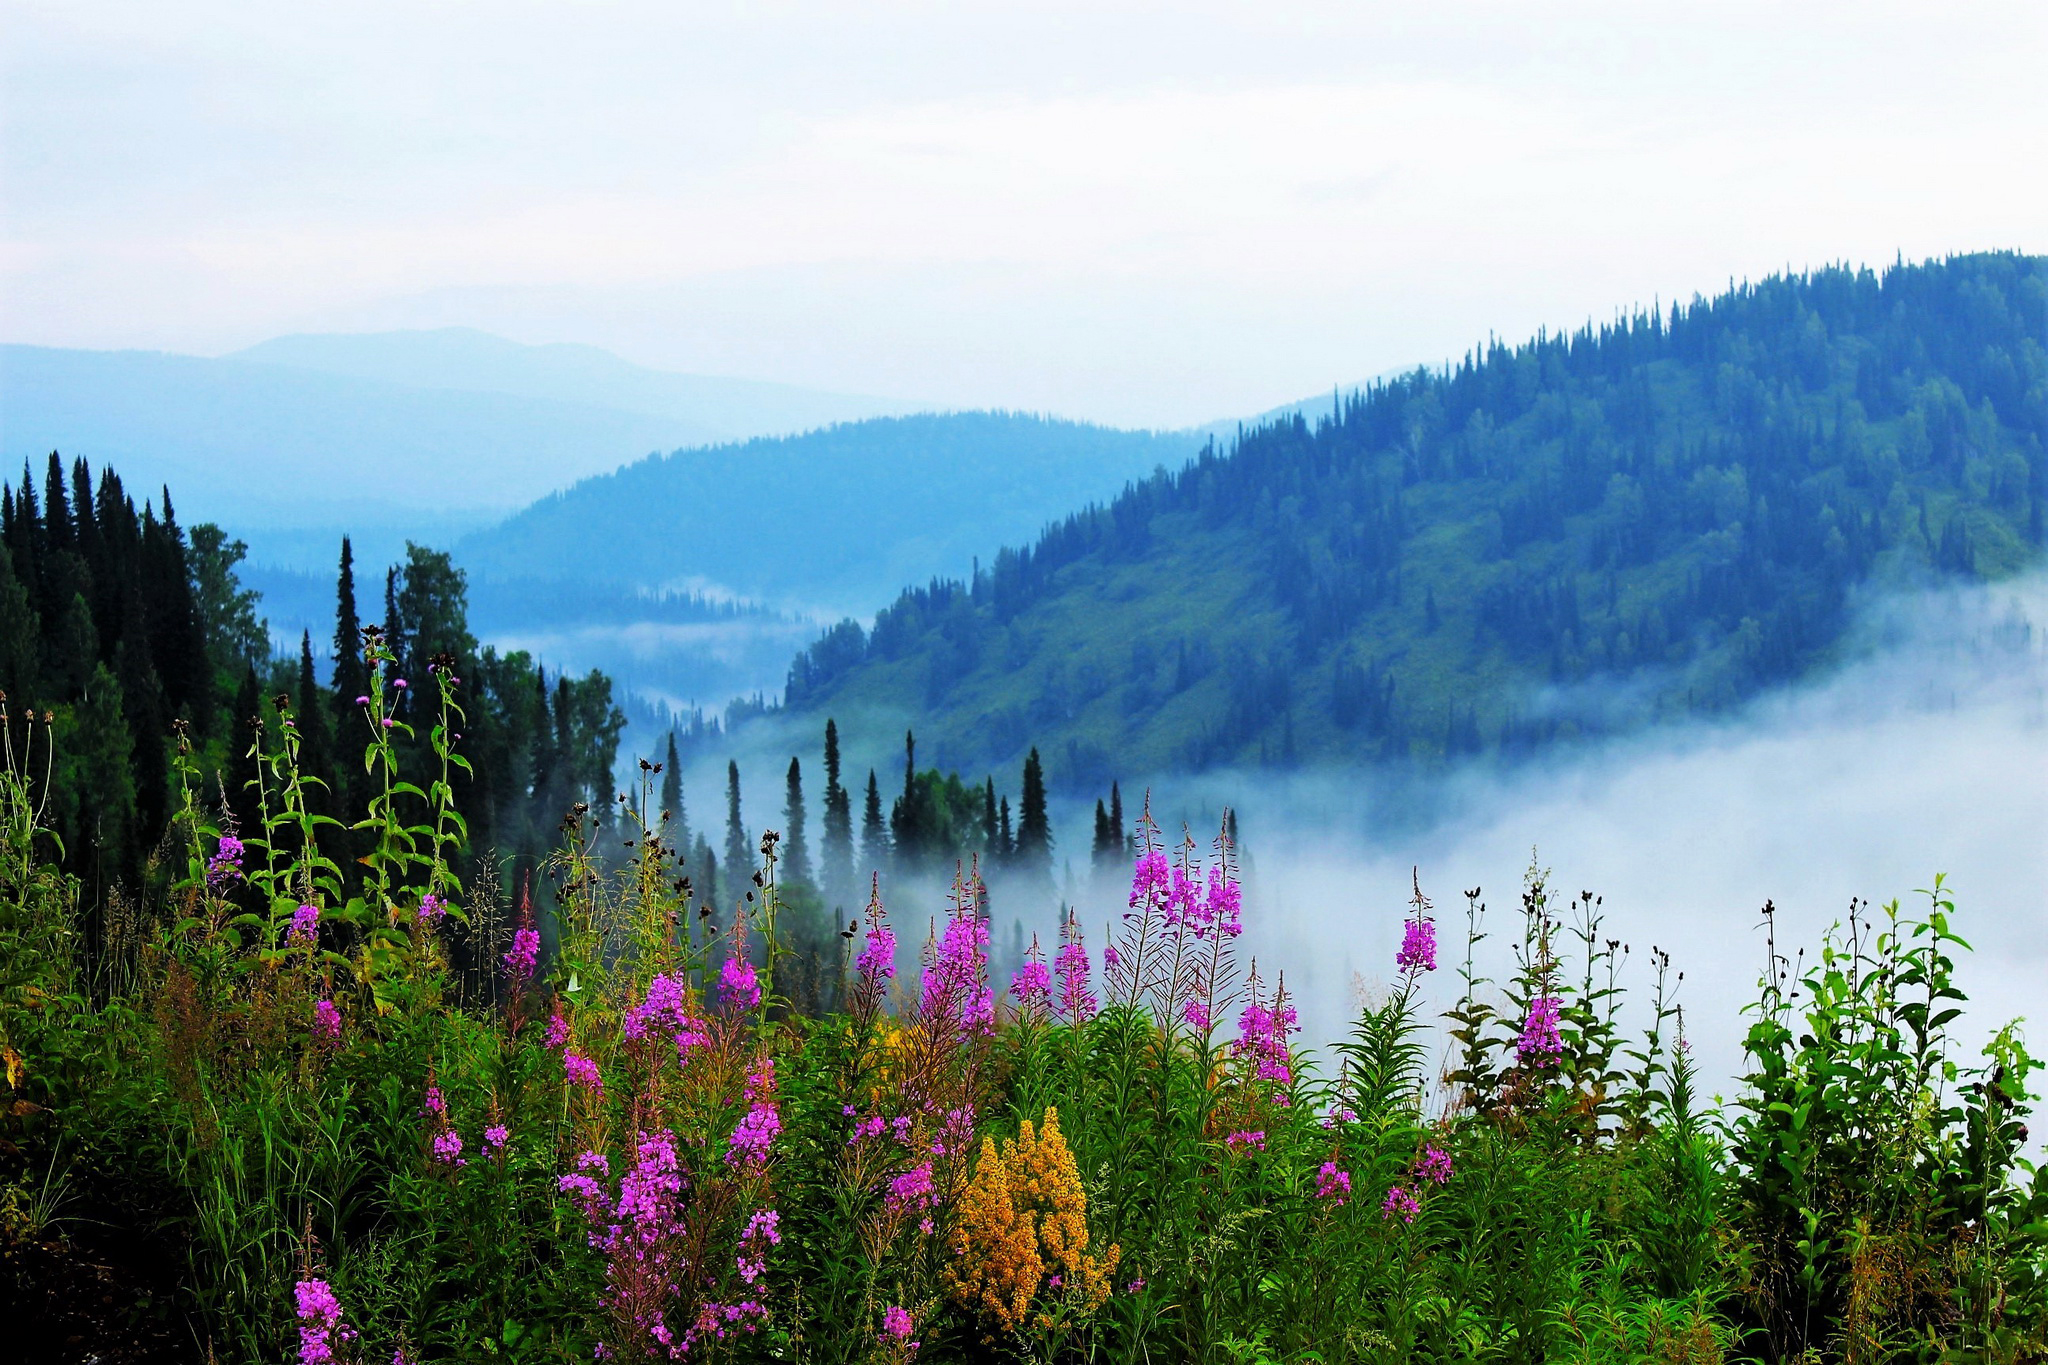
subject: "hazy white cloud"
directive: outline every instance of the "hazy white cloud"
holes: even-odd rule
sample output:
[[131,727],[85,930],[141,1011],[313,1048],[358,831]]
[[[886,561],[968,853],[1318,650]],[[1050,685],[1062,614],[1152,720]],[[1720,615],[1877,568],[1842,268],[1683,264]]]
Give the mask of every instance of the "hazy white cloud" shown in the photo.
[[0,275],[10,340],[221,350],[291,328],[475,323],[530,340],[590,340],[652,363],[962,404],[1010,404],[1127,421],[1182,422],[1251,409],[1467,345],[1789,266],[2012,245],[2041,248],[2048,212],[2048,103],[2048,21],[2038,6],[1806,8],[1749,4],[1653,13],[1632,5],[1274,5],[362,5],[340,10],[15,3],[5,7],[5,222]]

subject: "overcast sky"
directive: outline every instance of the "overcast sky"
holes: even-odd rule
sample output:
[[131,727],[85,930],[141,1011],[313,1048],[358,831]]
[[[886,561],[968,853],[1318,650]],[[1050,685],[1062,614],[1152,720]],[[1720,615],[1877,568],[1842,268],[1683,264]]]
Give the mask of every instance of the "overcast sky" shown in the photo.
[[381,3],[321,6],[6,1],[0,8],[5,111],[0,340],[220,353],[287,331],[469,324],[528,341],[590,341],[652,366],[781,380],[952,406],[1010,406],[1134,424],[1176,424],[1246,413],[1406,364],[1450,357],[1490,331],[1512,338],[1779,269],[2006,246],[2048,250],[2048,5],[1540,4],[1038,3]]

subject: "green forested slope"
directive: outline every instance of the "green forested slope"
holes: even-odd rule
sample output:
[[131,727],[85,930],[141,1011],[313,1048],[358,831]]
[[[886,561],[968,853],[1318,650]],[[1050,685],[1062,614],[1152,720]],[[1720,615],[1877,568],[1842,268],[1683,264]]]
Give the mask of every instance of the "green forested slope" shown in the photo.
[[1036,744],[1062,787],[1158,768],[1524,749],[1563,736],[1729,703],[1808,669],[1837,645],[1855,585],[1935,573],[1993,577],[2021,567],[2041,546],[2048,435],[2048,260],[1988,253],[1875,272],[1840,268],[1746,285],[1720,297],[1512,347],[1493,344],[1453,368],[1387,382],[1335,405],[1321,422],[1276,422],[1051,526],[1034,545],[995,554],[973,580],[909,589],[866,630],[844,622],[794,662],[787,692],[792,709],[914,721],[928,753],[959,766],[1011,761]]

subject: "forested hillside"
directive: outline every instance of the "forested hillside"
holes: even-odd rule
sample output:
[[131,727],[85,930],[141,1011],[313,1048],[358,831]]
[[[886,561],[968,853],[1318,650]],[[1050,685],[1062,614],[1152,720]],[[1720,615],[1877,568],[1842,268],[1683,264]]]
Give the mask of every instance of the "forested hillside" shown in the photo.
[[1049,781],[1071,790],[1158,768],[1522,751],[1554,739],[1732,703],[1814,666],[1837,645],[1857,585],[1936,574],[1997,577],[2039,553],[2048,476],[2048,260],[1987,253],[1877,272],[1840,268],[1778,279],[1512,347],[1494,341],[1453,367],[1377,384],[1334,405],[1325,419],[1271,423],[1050,526],[1034,543],[993,554],[969,581],[937,580],[905,592],[866,630],[849,620],[824,636],[791,666],[787,705],[861,723],[916,716],[919,740],[946,765],[1006,764],[1035,744],[1046,756]]
[[[0,711],[5,714],[3,767],[26,775],[66,870],[82,878],[87,905],[100,906],[117,886],[132,895],[183,873],[159,843],[188,786],[211,821],[257,846],[281,799],[274,765],[290,732],[314,814],[333,821],[321,843],[352,886],[364,836],[351,830],[373,795],[361,756],[371,733],[363,706],[365,627],[373,628],[396,662],[396,676],[428,686],[430,659],[443,654],[451,661],[470,769],[455,776],[455,800],[470,835],[463,866],[489,861],[515,876],[551,844],[564,809],[589,800],[603,820],[611,810],[611,767],[623,721],[604,674],[574,678],[544,673],[529,654],[480,648],[469,628],[466,580],[445,553],[410,546],[405,563],[372,573],[358,605],[356,567],[345,539],[330,604],[334,668],[317,668],[310,634],[276,655],[257,597],[237,577],[245,547],[208,522],[182,530],[167,490],[138,509],[117,474],[52,454],[40,486],[26,467],[18,484],[0,485]],[[425,734],[435,710],[402,682],[391,715]],[[415,754],[396,776],[424,787],[432,777]]]
[[973,412],[873,419],[791,437],[672,452],[577,484],[458,544],[457,557],[481,579],[553,579],[654,587],[715,588],[784,608],[866,611],[885,601],[904,583],[970,564],[976,552],[1032,534],[1046,522],[1162,465],[1179,466],[1199,445],[1192,436],[1122,431],[1020,414]]

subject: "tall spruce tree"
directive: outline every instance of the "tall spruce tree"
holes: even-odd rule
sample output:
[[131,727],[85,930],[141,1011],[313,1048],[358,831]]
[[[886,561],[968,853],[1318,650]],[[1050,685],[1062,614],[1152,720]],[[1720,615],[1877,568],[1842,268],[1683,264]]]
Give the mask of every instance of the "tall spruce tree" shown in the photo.
[[1041,761],[1037,749],[1032,747],[1023,768],[1020,804],[1016,836],[1016,864],[1032,876],[1051,878],[1053,841],[1047,813],[1047,797]]
[[1110,802],[1109,815],[1114,834],[1116,847],[1120,860],[1129,858],[1133,851],[1133,839],[1125,818],[1118,784],[1113,781]]
[[1117,855],[1120,851],[1120,842],[1116,837],[1107,807],[1102,799],[1098,798],[1095,804],[1091,860],[1093,866],[1098,873],[1106,870],[1118,860]]
[[736,761],[728,761],[727,814],[724,859],[725,894],[728,902],[738,904],[749,889],[748,882],[755,865],[755,858],[742,817],[740,776]]
[[888,830],[884,819],[876,772],[871,767],[867,783],[862,828],[862,859],[866,872],[873,873],[886,869],[891,859]]
[[792,756],[786,774],[785,830],[779,879],[797,886],[807,886],[813,881],[806,836],[806,812],[799,758]]
[[666,837],[676,850],[678,858],[687,859],[691,852],[691,833],[685,801],[678,752],[673,729],[667,735],[660,796],[662,812],[668,825]]
[[841,758],[836,723],[828,717],[825,730],[824,760],[827,782],[824,813],[824,831],[821,854],[820,880],[827,905],[837,907],[850,906],[857,894],[854,879],[854,851],[850,795],[841,780]]

